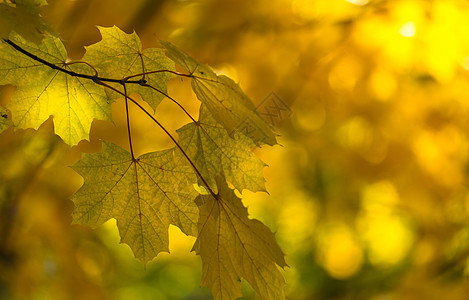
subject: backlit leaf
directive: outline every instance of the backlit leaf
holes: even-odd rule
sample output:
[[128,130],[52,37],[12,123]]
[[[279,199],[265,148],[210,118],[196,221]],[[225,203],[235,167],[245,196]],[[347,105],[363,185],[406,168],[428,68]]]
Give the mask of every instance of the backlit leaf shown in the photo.
[[[87,47],[83,60],[94,66],[98,72],[99,76],[104,77],[120,79],[133,75],[141,74],[149,71],[164,70],[175,71],[174,63],[165,56],[163,49],[152,48],[142,50],[142,46],[139,38],[135,32],[129,35],[115,26],[110,28],[102,27],[98,27],[102,36],[102,40],[94,44]],[[164,95],[152,89],[136,84],[128,85],[127,90],[129,94],[133,92],[139,93],[145,101],[149,103],[154,110],[164,97]],[[165,93],[168,80],[175,76],[168,72],[160,72],[130,78],[129,80],[134,80],[145,79],[149,85]],[[117,98],[123,97],[115,92],[112,97]],[[119,87],[117,83],[115,87]]]
[[177,131],[180,138],[180,144],[195,164],[204,177],[208,182],[213,191],[217,191],[215,178],[221,174],[240,191],[244,189],[248,189],[252,191],[265,191],[263,169],[266,165],[250,150],[255,146],[250,139],[240,134],[236,134],[235,138],[231,138],[223,127],[214,120],[204,105],[201,105],[199,116],[199,121],[196,123],[190,123],[181,128]]
[[202,285],[209,287],[213,293],[214,299],[235,299],[242,296],[241,289],[241,278],[245,279],[259,295],[261,299],[284,299],[284,279],[277,266],[282,267],[286,266],[284,255],[275,240],[274,234],[264,225],[257,220],[248,218],[248,214],[240,199],[228,187],[223,181],[218,180],[219,192],[216,197],[209,195],[200,195],[195,201],[200,204],[200,218],[198,224],[199,235],[193,249],[202,259],[203,266]]
[[[69,75],[54,69],[35,60],[16,50],[5,42],[0,49],[0,84],[12,84],[18,86],[8,106],[12,114],[13,123],[19,128],[38,128],[51,114],[54,118],[55,132],[69,145],[76,145],[80,141],[88,138],[90,126],[94,118],[104,120],[111,120],[111,107],[107,100],[106,95],[102,87],[90,80]],[[53,64],[74,72],[92,75],[94,74],[90,67],[84,64],[67,64],[67,53],[61,41],[47,33],[39,46],[16,35],[12,35],[10,39],[27,51]]]
[[131,247],[136,257],[146,263],[163,251],[169,252],[168,245],[168,228],[171,223],[175,225],[188,235],[196,235],[197,231],[198,210],[193,201],[197,194],[192,185],[195,180],[195,176],[192,169],[184,164],[179,164],[175,157],[173,150],[166,150],[145,154],[133,161],[129,152],[111,143],[103,142],[103,151],[93,154],[87,154],[72,168],[84,177],[85,182],[81,189],[72,197],[75,207],[73,214],[74,222],[94,227],[98,226],[112,218],[116,219],[122,241]]
[[249,98],[234,81],[223,75],[217,76],[210,67],[201,64],[191,57],[185,54],[169,42],[161,41],[162,44],[166,49],[168,56],[192,75],[192,88],[200,101],[205,104],[215,120],[221,124],[232,137],[237,132],[241,132],[253,140],[258,145],[266,144],[271,145],[276,145],[276,140],[275,135],[267,123],[259,116],[255,110],[255,106]]

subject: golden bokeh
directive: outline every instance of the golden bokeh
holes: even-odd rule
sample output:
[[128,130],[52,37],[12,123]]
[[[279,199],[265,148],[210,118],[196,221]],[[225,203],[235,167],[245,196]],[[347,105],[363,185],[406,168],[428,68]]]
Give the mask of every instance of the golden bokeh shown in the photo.
[[[117,25],[130,34],[135,29],[145,47],[158,46],[158,39],[169,40],[202,62],[210,64],[218,74],[230,76],[244,89],[261,112],[273,91],[289,111],[278,114],[273,125],[281,146],[256,148],[255,152],[268,166],[264,171],[268,194],[238,191],[251,216],[259,219],[271,228],[285,253],[289,267],[285,269],[287,299],[467,299],[469,268],[469,192],[468,188],[469,92],[469,3],[464,0],[278,0],[172,1],[51,0],[42,10],[43,17],[58,31],[73,59],[79,59],[88,45],[101,39],[95,26]],[[38,132],[10,129],[2,133],[0,140],[0,194],[21,202],[9,232],[18,238],[8,238],[8,252],[0,252],[0,299],[4,290],[14,299],[210,299],[208,290],[200,287],[201,259],[191,251],[194,238],[185,236],[175,227],[170,228],[170,254],[161,254],[144,269],[126,245],[120,243],[114,220],[94,230],[70,224],[73,206],[67,198],[81,185],[80,178],[66,167],[77,161],[83,153],[99,151],[101,138],[128,148],[124,103],[121,98],[112,105],[114,123],[93,121],[90,140],[70,149],[53,136],[51,118]],[[134,106],[130,108],[136,150],[139,154],[172,146],[172,142]],[[168,92],[196,117],[199,105],[187,79],[173,79],[168,86]],[[172,132],[190,121],[166,98],[154,114]],[[7,104],[14,88],[2,87],[0,103]],[[245,299],[257,299],[253,291],[243,283]]]

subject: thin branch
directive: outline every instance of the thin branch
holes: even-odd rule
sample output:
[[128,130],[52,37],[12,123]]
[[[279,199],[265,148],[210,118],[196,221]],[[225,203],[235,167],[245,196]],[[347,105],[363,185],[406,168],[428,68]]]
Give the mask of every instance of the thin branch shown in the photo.
[[[43,64],[51,68],[75,77],[83,78],[95,81],[98,80],[104,82],[108,82],[121,83],[123,80],[101,77],[94,75],[88,75],[74,72],[61,67],[47,61],[29,52],[10,40],[8,39],[2,39],[16,50],[20,52],[34,60]],[[132,81],[127,81],[127,83],[134,83],[138,84],[143,83],[143,80],[134,80]]]
[[[24,49],[10,40],[3,40],[10,45],[15,49],[36,61],[48,66],[51,68],[67,74],[71,76],[76,77],[88,79],[95,81],[109,82],[120,83],[139,84],[139,85],[151,88],[160,93],[172,101],[181,108],[186,115],[194,122],[197,123],[197,122],[178,101],[168,95],[162,91],[153,87],[153,86],[147,84],[145,79],[145,75],[150,74],[163,72],[167,72],[186,77],[195,77],[191,74],[185,74],[176,72],[169,70],[160,70],[145,72],[138,74],[128,76],[122,79],[115,79],[111,78],[99,77],[97,70],[93,66],[86,62],[82,61],[75,61],[66,63],[66,65],[69,65],[77,63],[83,63],[91,67],[94,71],[96,75],[88,75],[74,72],[58,66],[42,59]],[[137,77],[139,76],[144,76],[139,80],[128,80],[131,78]],[[141,55],[142,65],[143,71],[145,71]]]
[[[174,143],[176,146],[182,153],[210,193],[213,197],[218,198],[218,197],[210,187],[194,163],[176,140],[162,124],[149,112],[134,99],[122,92],[106,83],[107,82],[119,83],[125,86],[126,83],[137,83],[135,84],[145,85],[146,83],[143,79],[137,80],[133,80],[105,78],[97,76],[92,76],[74,72],[60,67],[34,55],[8,39],[2,39],[15,49],[34,60],[39,62],[53,69],[67,74],[71,76],[92,80],[95,83],[110,89],[121,95],[127,100],[127,99],[131,101],[153,120],[165,133]],[[185,74],[189,77],[193,76]],[[130,126],[128,128],[130,132]]]

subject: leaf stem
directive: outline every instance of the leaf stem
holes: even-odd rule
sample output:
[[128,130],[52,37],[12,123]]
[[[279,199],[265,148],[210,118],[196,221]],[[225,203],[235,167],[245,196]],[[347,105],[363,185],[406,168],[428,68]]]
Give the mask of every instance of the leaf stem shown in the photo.
[[180,73],[175,71],[164,69],[160,70],[157,70],[145,72],[138,74],[131,75],[124,78],[125,80],[129,80],[128,79],[140,76],[144,76],[149,74],[160,73],[171,73],[179,76],[193,78],[191,77],[195,77],[191,74]]
[[[146,72],[145,67],[144,61],[141,53],[140,52],[138,53],[142,67],[142,71],[144,73],[142,73],[143,75],[141,80],[144,82],[146,82],[145,77]],[[128,80],[127,78],[123,79],[127,81]]]
[[[218,197],[216,193],[212,190],[205,179],[197,168],[192,160],[182,148],[180,145],[167,129],[149,112],[143,107],[134,99],[129,96],[126,97],[140,108],[143,112],[151,118],[165,133],[173,142],[176,146],[182,153],[203,183],[212,196],[216,198]],[[94,81],[98,84],[108,88],[120,94],[125,97],[125,94],[113,87],[105,83],[106,82]]]
[[146,83],[140,85],[147,87],[148,87],[163,95],[169,99],[182,109],[185,114],[195,123],[197,123],[197,122],[182,105],[176,100],[170,96],[166,93]]
[[132,160],[134,161],[136,160],[135,157],[133,149],[133,147],[131,135],[130,122],[129,115],[128,102],[128,98],[127,91],[125,83],[122,83],[123,89],[124,87],[125,101],[126,115],[126,119],[128,135],[129,144],[130,148],[130,152],[132,157]]
[[84,61],[68,61],[70,62],[66,62],[65,65],[79,64],[79,63],[84,64],[90,67],[95,72],[95,76],[98,76],[98,71],[90,64]]

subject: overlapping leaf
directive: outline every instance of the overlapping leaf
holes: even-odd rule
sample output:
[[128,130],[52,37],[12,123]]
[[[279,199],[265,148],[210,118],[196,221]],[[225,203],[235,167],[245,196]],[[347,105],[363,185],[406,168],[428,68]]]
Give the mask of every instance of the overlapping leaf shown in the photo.
[[235,138],[231,138],[220,124],[216,122],[207,110],[204,105],[201,105],[198,122],[188,124],[178,130],[181,146],[192,160],[213,191],[217,192],[217,186],[215,180],[216,177],[221,174],[239,190],[248,189],[252,191],[265,191],[263,172],[265,165],[251,150],[254,145],[248,138],[240,134],[235,134]]
[[29,41],[39,44],[43,37],[43,31],[52,32],[51,27],[47,25],[40,15],[40,6],[44,6],[48,3],[44,0],[17,0],[13,1],[5,0],[0,0],[0,38],[4,39],[8,39],[11,31],[14,31]]
[[122,241],[130,246],[137,258],[146,263],[152,259],[161,251],[168,251],[168,228],[170,224],[176,225],[186,234],[196,236],[196,225],[198,218],[198,211],[193,201],[196,193],[192,185],[196,179],[193,171],[186,163],[179,164],[172,150],[166,150],[145,154],[134,160],[129,152],[111,143],[104,142],[102,152],[86,155],[72,168],[84,177],[85,183],[79,191],[72,198],[75,204],[73,215],[75,223],[96,227],[112,218],[116,219]]
[[[13,123],[20,128],[38,128],[51,114],[54,118],[55,131],[68,145],[76,145],[80,141],[88,138],[90,126],[93,119],[111,120],[111,108],[103,88],[89,79],[80,78],[63,73],[33,59],[18,51],[6,43],[2,43],[0,50],[0,84],[12,84],[18,86],[8,106],[12,114]],[[93,70],[85,64],[67,64],[67,53],[61,41],[46,33],[44,39],[39,46],[16,35],[12,35],[10,39],[15,43],[30,53],[50,63],[78,73],[93,75]]]
[[[87,47],[83,60],[91,64],[98,72],[99,76],[117,79],[123,79],[129,76],[140,74],[151,71],[166,70],[175,71],[174,64],[164,53],[162,49],[151,48],[142,50],[142,46],[139,38],[135,32],[129,35],[115,26],[110,28],[102,27],[98,27],[102,36],[102,40],[94,44]],[[153,89],[136,84],[128,85],[128,93],[136,92],[155,109],[164,97],[168,80],[175,76],[171,73],[167,72],[159,72],[133,77],[129,80],[134,80],[145,79],[147,83],[163,93],[160,93]],[[111,94],[113,98],[121,98],[120,94],[115,93]]]
[[205,104],[215,120],[223,126],[231,136],[240,131],[251,139],[252,141],[258,145],[266,144],[271,145],[276,145],[276,140],[275,135],[269,126],[256,112],[254,104],[234,81],[223,75],[217,76],[210,67],[201,64],[191,57],[185,54],[173,45],[168,42],[161,41],[162,45],[166,48],[167,54],[170,58],[189,72],[192,76],[192,88],[201,102]]
[[283,253],[276,243],[274,235],[267,227],[257,220],[248,218],[248,214],[240,199],[228,187],[224,181],[217,179],[219,193],[216,197],[209,195],[200,195],[195,201],[201,203],[200,210],[200,218],[198,224],[199,234],[193,249],[201,256],[203,264],[203,272],[202,285],[207,286],[211,289],[214,299],[235,299],[242,296],[240,279],[243,278],[249,283],[262,299],[284,299],[284,293],[283,289],[285,284],[283,277],[276,265],[282,267],[286,266]]

